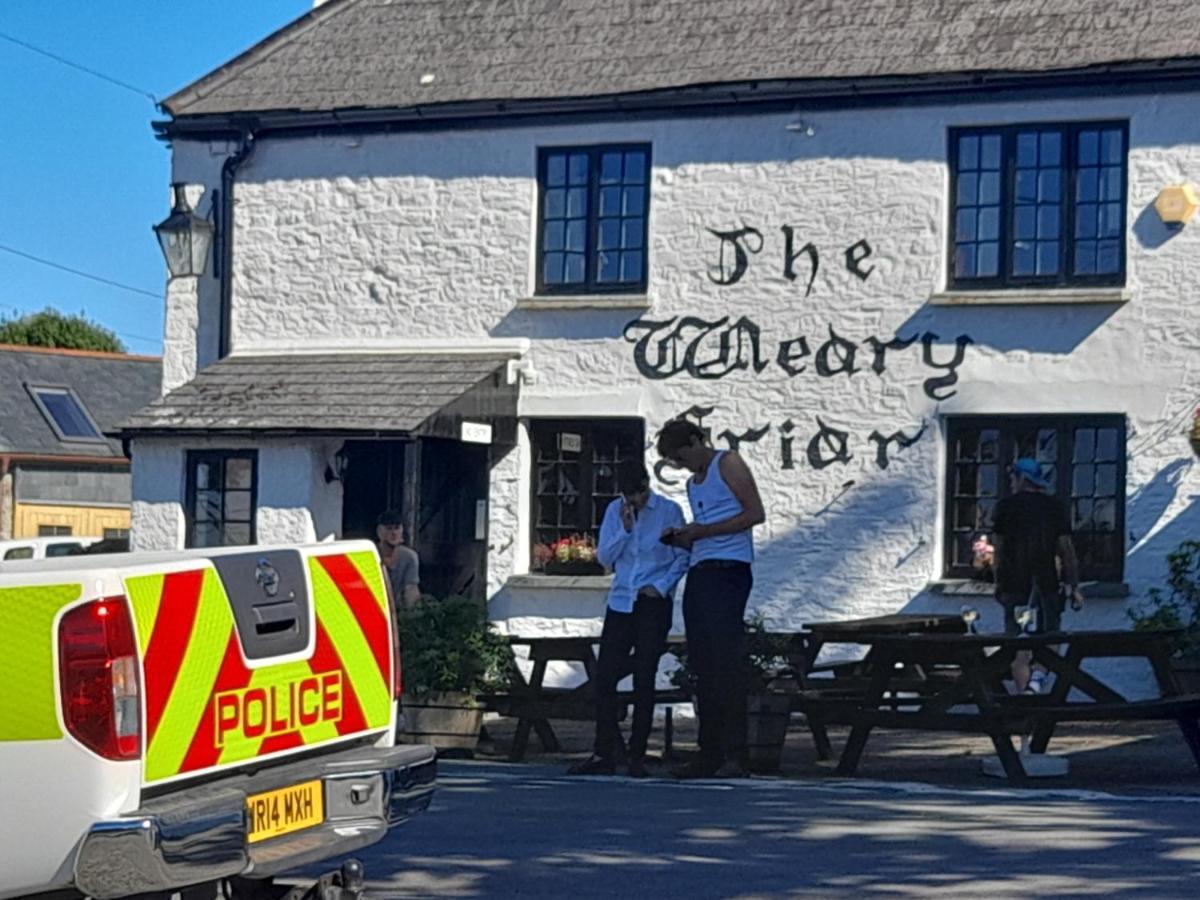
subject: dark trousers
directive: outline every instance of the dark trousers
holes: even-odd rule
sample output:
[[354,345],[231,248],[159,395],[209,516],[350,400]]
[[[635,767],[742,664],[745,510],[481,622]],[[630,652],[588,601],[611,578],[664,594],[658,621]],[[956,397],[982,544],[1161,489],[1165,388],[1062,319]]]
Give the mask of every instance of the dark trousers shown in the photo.
[[730,561],[702,561],[689,569],[683,600],[683,612],[686,630],[688,662],[695,674],[700,755],[703,760],[716,764],[728,759],[744,762],[746,742],[746,670],[744,662],[744,614],[753,579],[750,564]]
[[629,757],[636,760],[644,757],[653,719],[655,684],[659,661],[664,651],[672,617],[672,601],[668,598],[639,595],[630,614],[607,609],[601,637],[596,679],[596,729],[594,751],[600,757],[613,758],[621,741],[619,726],[620,707],[617,696],[617,684],[632,671],[633,677],[634,708],[629,746]]

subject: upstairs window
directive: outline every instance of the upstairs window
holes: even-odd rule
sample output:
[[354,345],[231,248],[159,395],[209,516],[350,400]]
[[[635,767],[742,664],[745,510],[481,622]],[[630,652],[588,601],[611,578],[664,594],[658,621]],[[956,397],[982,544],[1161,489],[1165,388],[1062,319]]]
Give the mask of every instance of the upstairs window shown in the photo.
[[75,442],[101,442],[105,440],[96,424],[74,391],[66,387],[27,385],[27,389],[45,419],[60,440]]
[[1068,125],[1026,125],[952,130],[950,140],[952,215],[949,284],[956,289],[986,289],[1049,286],[1054,287],[1123,285],[1125,281],[1125,234],[1128,140],[1126,123],[1089,123]]
[[647,230],[649,195],[650,149],[648,145],[610,145],[606,146],[541,149],[538,162],[539,200],[536,285],[538,294],[561,295],[629,292],[640,293],[647,289]]

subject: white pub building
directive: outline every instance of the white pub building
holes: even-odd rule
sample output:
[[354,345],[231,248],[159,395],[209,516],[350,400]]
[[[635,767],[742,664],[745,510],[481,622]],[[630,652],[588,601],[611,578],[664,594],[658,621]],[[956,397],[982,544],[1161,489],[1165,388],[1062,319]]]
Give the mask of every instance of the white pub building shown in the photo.
[[133,543],[142,550],[369,535],[382,508],[402,508],[427,592],[487,597],[493,617],[514,633],[597,632],[608,578],[585,562],[557,558],[557,541],[596,533],[620,459],[645,456],[659,489],[685,503],[684,473],[658,465],[653,438],[665,420],[685,414],[748,459],[765,501],[750,605],[781,630],[814,620],[977,605],[986,627],[1000,627],[989,586],[973,580],[972,553],[1017,456],[1037,457],[1070,510],[1089,604],[1067,627],[1126,627],[1128,608],[1164,578],[1168,551],[1200,533],[1200,471],[1187,437],[1200,397],[1200,308],[1193,279],[1200,253],[1194,182],[1200,181],[1200,14],[1191,0],[955,0],[941,3],[630,0],[623,2],[331,0],[163,102],[175,183],[216,235],[202,272],[174,276],[168,284],[163,397],[125,424],[133,461]]

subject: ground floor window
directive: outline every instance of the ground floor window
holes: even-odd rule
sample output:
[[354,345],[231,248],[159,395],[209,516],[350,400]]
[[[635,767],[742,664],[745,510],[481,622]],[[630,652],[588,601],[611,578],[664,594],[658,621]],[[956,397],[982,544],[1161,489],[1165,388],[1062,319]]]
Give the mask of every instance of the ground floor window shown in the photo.
[[43,524],[38,526],[38,536],[40,537],[71,536],[73,532],[72,526],[68,525],[49,525]]
[[1068,505],[1082,580],[1121,580],[1124,574],[1125,420],[1123,415],[1075,416],[967,416],[948,419],[945,564],[946,577],[972,577],[972,545],[977,537],[990,532],[992,512],[997,501],[1010,492],[1007,467],[1019,457],[1031,457],[1041,463],[1052,493]]
[[209,547],[253,544],[255,540],[256,489],[257,479],[257,450],[205,450],[187,452],[186,522],[186,547]]
[[533,461],[532,484],[532,571],[543,571],[557,542],[575,536],[596,541],[606,506],[618,496],[616,481],[617,466],[627,460],[644,458],[645,425],[641,419],[612,418],[608,419],[532,419],[529,424]]
[[126,528],[103,528],[103,538],[106,540],[128,540],[130,537],[130,529]]

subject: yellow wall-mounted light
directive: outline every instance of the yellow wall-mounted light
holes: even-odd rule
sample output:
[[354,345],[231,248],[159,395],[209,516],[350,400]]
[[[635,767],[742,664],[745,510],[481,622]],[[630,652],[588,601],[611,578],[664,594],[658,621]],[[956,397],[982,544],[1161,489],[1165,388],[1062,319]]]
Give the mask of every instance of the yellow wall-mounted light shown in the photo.
[[1163,223],[1171,227],[1181,227],[1193,218],[1200,206],[1200,196],[1193,184],[1186,183],[1167,186],[1161,190],[1154,204],[1156,211]]

